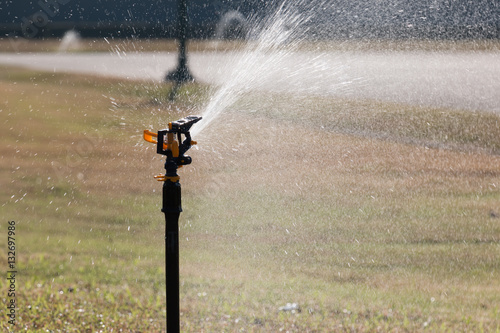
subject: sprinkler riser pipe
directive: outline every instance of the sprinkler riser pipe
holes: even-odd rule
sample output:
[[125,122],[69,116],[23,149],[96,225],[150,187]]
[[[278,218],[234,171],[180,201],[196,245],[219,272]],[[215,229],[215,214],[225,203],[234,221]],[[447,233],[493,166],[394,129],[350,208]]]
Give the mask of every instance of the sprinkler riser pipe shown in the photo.
[[181,184],[178,182],[173,182],[169,180],[164,182],[162,190],[163,190],[163,202],[161,211],[165,213],[178,213],[182,212],[181,195]]
[[180,297],[179,286],[180,282],[179,273],[179,226],[178,224],[179,212],[165,212],[166,225],[165,234],[165,241],[166,285],[166,308],[167,312],[166,321],[167,333],[175,333],[180,332]]
[[179,216],[182,211],[181,200],[181,187],[180,183],[166,180],[163,185],[163,200],[162,211],[165,215],[165,260],[166,282],[166,306],[167,312],[166,325],[168,333],[172,333],[180,332],[180,303],[179,282],[180,284],[179,271]]

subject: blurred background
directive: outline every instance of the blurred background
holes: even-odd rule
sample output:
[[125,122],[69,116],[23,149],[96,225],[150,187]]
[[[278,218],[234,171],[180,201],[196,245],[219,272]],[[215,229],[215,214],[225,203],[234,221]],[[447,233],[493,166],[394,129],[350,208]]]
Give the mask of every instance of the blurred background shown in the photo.
[[[499,38],[499,2],[494,0],[427,0],[423,1],[401,0],[351,1],[339,0],[337,1],[314,1],[309,4],[308,36],[313,39],[350,38],[448,38],[458,39],[479,38],[485,39]],[[77,30],[82,37],[145,37],[170,38],[175,36],[177,8],[177,2],[152,0],[138,2],[134,0],[113,1],[109,0],[68,0],[20,1],[8,0],[0,2],[0,35],[27,38],[60,37],[68,30]],[[216,35],[218,24],[224,17],[235,33],[225,35],[229,38],[236,38],[245,36],[241,18],[257,17],[262,16],[280,5],[281,1],[245,0],[215,0],[211,1],[189,0],[188,5],[189,26],[188,38],[209,38]]]

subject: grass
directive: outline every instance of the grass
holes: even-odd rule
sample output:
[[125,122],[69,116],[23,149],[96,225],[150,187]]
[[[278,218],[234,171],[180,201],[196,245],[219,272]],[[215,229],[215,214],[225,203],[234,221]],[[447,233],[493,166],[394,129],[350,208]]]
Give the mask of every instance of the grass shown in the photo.
[[[347,39],[345,40],[303,42],[299,46],[301,50],[332,51],[423,51],[458,52],[470,52],[481,51],[496,52],[500,47],[498,40],[459,40],[455,41],[445,40],[401,40]],[[145,39],[123,38],[86,38],[68,48],[67,52],[177,52],[177,44],[175,40],[169,39]],[[4,52],[57,52],[60,48],[61,38],[36,39],[10,38],[0,38],[0,49]],[[239,41],[189,40],[188,45],[189,51],[201,52],[241,50],[245,44]]]
[[[124,38],[84,38],[69,46],[64,52],[177,52],[178,46],[177,42],[172,39],[146,39]],[[59,52],[61,45],[61,38],[35,39],[27,39],[20,37],[18,38],[0,38],[0,49],[4,52]],[[241,49],[242,45],[242,41],[229,41],[219,42],[208,40],[192,40],[187,43],[190,51],[197,51],[201,52],[218,50],[219,51]],[[495,47],[495,43],[478,43],[481,45],[485,45],[487,49],[491,46]]]
[[[377,102],[261,94],[248,95],[196,138],[199,147],[190,151],[194,163],[180,170],[184,210],[180,219],[181,277],[181,325],[184,332],[235,332],[427,331],[440,332],[471,331],[500,331],[500,288],[498,283],[500,228],[499,162],[500,132],[497,115],[441,109],[427,109]],[[17,271],[16,289],[17,311],[16,331],[159,332],[165,329],[163,216],[160,211],[160,185],[151,176],[162,171],[163,163],[152,146],[141,139],[142,129],[161,129],[170,120],[201,113],[211,88],[194,84],[183,86],[175,103],[167,100],[169,85],[0,68],[0,81],[2,122],[0,171],[2,228],[6,234],[7,220],[16,220]],[[1,312],[5,319],[8,285],[0,278]],[[277,309],[289,302],[299,303],[301,312],[281,312]],[[302,106],[300,114],[289,110],[290,103]],[[8,267],[5,252],[0,253],[0,266]],[[5,249],[7,236],[0,238],[0,246]],[[1,328],[13,329],[3,319]]]

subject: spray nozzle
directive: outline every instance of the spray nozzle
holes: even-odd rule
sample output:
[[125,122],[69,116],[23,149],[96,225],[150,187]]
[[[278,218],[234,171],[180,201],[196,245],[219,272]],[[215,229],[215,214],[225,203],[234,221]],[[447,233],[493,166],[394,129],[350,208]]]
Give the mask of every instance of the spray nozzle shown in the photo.
[[[189,131],[192,125],[202,119],[202,117],[196,116],[189,116],[170,123],[169,122],[168,129],[159,130],[157,133],[152,132],[148,130],[144,130],[143,138],[147,141],[157,145],[157,153],[168,156],[164,167],[167,169],[167,174],[175,174],[175,170],[185,165],[190,164],[192,160],[190,156],[184,155],[196,142],[191,140],[191,136]],[[166,175],[157,179],[162,181],[170,177]],[[182,135],[184,135],[184,140],[182,140]]]
[[170,132],[174,132],[186,134],[189,134],[189,129],[190,131],[191,126],[202,119],[202,117],[196,116],[188,116],[182,119],[169,123],[169,130]]

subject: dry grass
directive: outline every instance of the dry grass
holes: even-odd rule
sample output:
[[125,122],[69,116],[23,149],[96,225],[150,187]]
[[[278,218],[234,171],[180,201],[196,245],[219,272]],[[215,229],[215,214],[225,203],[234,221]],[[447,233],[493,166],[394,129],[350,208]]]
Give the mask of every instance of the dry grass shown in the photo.
[[[304,42],[293,46],[303,50],[330,51],[423,51],[450,52],[499,51],[500,43],[495,40],[470,40],[450,41],[444,40],[440,41],[432,40],[398,40],[394,41],[384,40],[344,40],[322,41]],[[177,52],[177,44],[175,40],[169,39],[148,39],[98,38],[86,38],[71,46],[69,52]],[[5,52],[54,52],[59,50],[62,39],[46,39],[36,40],[20,38],[15,39],[9,38],[0,38],[0,51]],[[188,42],[188,50],[200,52],[241,50],[245,42],[237,41],[197,40],[192,40]]]
[[[181,216],[181,319],[183,331],[277,331],[314,332],[347,331],[494,331],[499,329],[498,245],[500,240],[499,203],[499,156],[494,153],[500,137],[497,127],[491,127],[492,135],[478,142],[460,141],[461,128],[450,130],[455,136],[451,144],[435,137],[431,146],[424,139],[426,126],[405,130],[398,112],[422,112],[419,117],[426,120],[432,110],[398,109],[393,106],[373,103],[371,114],[354,101],[324,100],[309,104],[309,113],[300,117],[290,116],[277,97],[259,96],[263,112],[249,113],[237,107],[214,122],[198,137],[199,147],[189,152],[195,162],[180,170],[184,211]],[[19,325],[33,331],[42,329],[104,331],[134,326],[136,331],[160,331],[163,325],[163,232],[158,183],[151,176],[162,171],[163,162],[154,152],[153,146],[141,140],[143,128],[160,129],[170,120],[200,112],[208,88],[194,85],[184,87],[176,103],[166,101],[168,86],[69,75],[49,74],[2,68],[0,72],[1,109],[2,118],[0,174],[2,217],[18,220],[20,249],[19,264],[23,274],[19,281]],[[442,117],[437,121],[442,127],[468,121],[465,115],[448,110],[456,118]],[[345,108],[324,127],[327,117],[320,112],[329,105]],[[294,301],[302,306],[302,313],[279,313],[278,307]],[[350,108],[364,117],[354,125],[341,117]],[[493,114],[476,123],[478,132],[488,126]],[[398,127],[400,133],[394,136],[374,135]],[[377,123],[377,113],[395,121]],[[5,298],[5,284],[0,284],[0,291]],[[0,256],[0,265],[6,265],[6,257]]]
[[[138,40],[131,39],[93,38],[95,39],[83,39],[71,46],[70,52],[115,52],[116,50],[129,52],[136,51],[140,52],[155,51],[177,51],[177,45],[176,40],[164,39]],[[20,38],[16,39],[10,38],[2,38],[0,41],[0,49],[4,52],[55,52],[59,50],[61,43],[61,39],[44,39],[36,40]]]
[[[178,48],[178,43],[172,39],[145,39],[123,38],[84,38],[70,45],[68,51],[71,52],[170,52],[177,52]],[[11,38],[0,38],[0,48],[1,52],[55,52],[59,51],[61,43],[61,39],[57,38],[44,39],[36,40],[20,38],[15,39]],[[242,48],[244,42],[238,41],[197,40],[192,40],[187,43],[189,51],[205,52],[206,51],[228,51]]]

